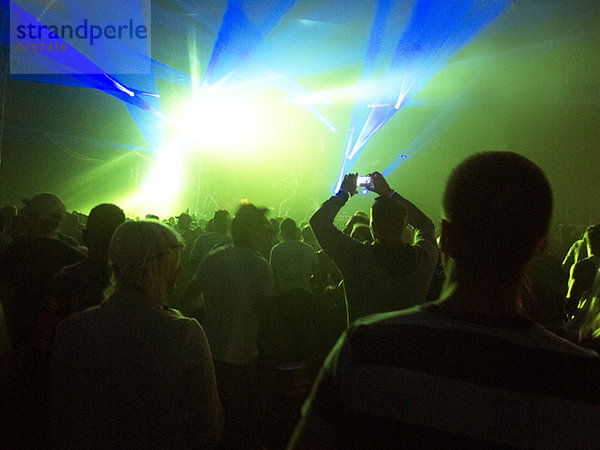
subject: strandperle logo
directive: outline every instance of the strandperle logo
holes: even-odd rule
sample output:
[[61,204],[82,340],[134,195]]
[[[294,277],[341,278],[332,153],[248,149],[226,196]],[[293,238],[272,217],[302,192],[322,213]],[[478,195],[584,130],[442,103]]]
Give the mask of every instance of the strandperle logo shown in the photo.
[[51,3],[44,0],[10,0],[11,22],[10,68],[12,74],[147,74],[151,72],[151,59],[150,0],[87,0],[83,3],[79,0],[57,0]]
[[145,25],[134,25],[133,20],[130,18],[127,24],[110,25],[102,26],[89,24],[87,19],[83,19],[83,23],[75,28],[71,25],[46,25],[29,23],[28,25],[20,24],[16,26],[17,36],[17,40],[27,40],[44,39],[46,38],[50,40],[65,39],[71,40],[75,38],[88,40],[90,45],[94,45],[94,42],[102,38],[111,39],[147,39],[148,35],[148,31]]

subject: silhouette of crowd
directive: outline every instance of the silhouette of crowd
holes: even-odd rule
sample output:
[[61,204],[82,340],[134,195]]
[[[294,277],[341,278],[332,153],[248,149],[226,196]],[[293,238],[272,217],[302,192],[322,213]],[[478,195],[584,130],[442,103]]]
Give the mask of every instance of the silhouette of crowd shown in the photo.
[[372,172],[369,188],[375,195],[370,213],[351,211],[347,223],[339,223],[341,209],[349,210],[357,190],[357,174],[347,173],[338,192],[304,218],[269,217],[269,209],[245,202],[234,211],[216,210],[213,217],[199,217],[188,212],[164,220],[150,213],[145,219],[127,217],[119,205],[100,203],[87,214],[71,211],[55,193],[41,193],[0,209],[0,448],[219,448],[224,449],[345,448],[600,448],[600,249],[600,224],[581,229],[562,226],[560,247],[549,245],[553,201],[551,188],[543,171],[529,159],[511,152],[488,152],[469,157],[451,172],[441,204],[443,212],[440,229],[416,205],[392,188],[380,172]]

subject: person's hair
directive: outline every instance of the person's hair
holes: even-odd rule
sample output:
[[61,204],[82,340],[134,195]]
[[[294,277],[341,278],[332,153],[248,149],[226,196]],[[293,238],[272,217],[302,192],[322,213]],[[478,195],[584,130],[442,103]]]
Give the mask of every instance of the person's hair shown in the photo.
[[356,211],[348,220],[343,231],[345,234],[350,235],[355,224],[360,223],[364,224],[369,225],[369,218],[367,214],[362,211]]
[[391,197],[377,197],[371,208],[371,227],[376,238],[380,238],[387,235],[401,235],[405,229],[408,215],[406,208],[399,199]]
[[252,204],[242,204],[238,209],[231,223],[231,234],[233,242],[235,246],[247,246],[252,241],[253,232],[257,226],[263,226],[266,220],[266,214],[269,210],[265,208],[258,208]]
[[351,233],[351,237],[361,242],[365,242],[372,243],[373,241],[373,237],[371,232],[371,228],[367,225],[360,223],[355,224]]
[[81,231],[81,224],[79,220],[79,216],[72,212],[66,214],[60,223],[60,229],[67,234],[70,232],[77,232]]
[[125,221],[125,215],[122,209],[116,205],[106,203],[97,205],[91,210],[87,219],[87,224],[84,231],[85,243],[89,246],[99,247],[108,249],[111,237],[118,226]]
[[155,220],[126,221],[117,228],[110,242],[109,258],[114,270],[114,276],[116,283],[115,290],[140,290],[147,295],[150,301],[157,304],[164,304],[174,285],[175,278],[180,264],[181,249],[183,245],[181,237],[169,227]]
[[588,227],[585,232],[584,237],[585,242],[591,248],[591,253],[595,255],[600,254],[600,224],[596,224]]
[[454,258],[458,269],[491,274],[515,274],[520,272],[532,258],[540,242],[548,233],[552,210],[552,194],[550,185],[543,171],[529,159],[512,152],[490,152],[473,155],[454,168],[448,180],[443,200],[445,219],[452,224],[454,244]]
[[51,193],[40,193],[31,198],[25,199],[21,199],[25,206],[19,210],[19,214],[29,217],[34,217],[38,219],[39,232],[44,234],[56,232],[66,213],[66,209],[64,204],[60,198],[56,195]]
[[[177,224],[178,226],[184,228],[188,228],[192,226],[193,220],[191,216],[187,213],[186,212],[182,212],[177,218]],[[170,217],[169,222],[173,223],[175,219],[171,218]],[[170,220],[173,219],[173,222]]]
[[231,219],[229,211],[225,210],[217,210],[214,214],[212,221],[213,231],[226,234],[229,232],[230,225]]
[[205,226],[205,229],[206,233],[211,233],[215,231],[214,228],[214,219],[212,218],[208,220]]
[[299,239],[301,233],[295,221],[291,218],[285,218],[280,225],[280,232],[281,236],[285,239]]

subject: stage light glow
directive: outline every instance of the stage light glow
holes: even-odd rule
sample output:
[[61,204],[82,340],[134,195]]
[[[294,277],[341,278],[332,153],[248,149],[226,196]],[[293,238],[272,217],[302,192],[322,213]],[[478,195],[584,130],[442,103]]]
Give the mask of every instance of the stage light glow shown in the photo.
[[296,97],[286,102],[304,105],[307,104],[316,104],[320,103],[329,106],[340,103],[349,103],[353,104],[356,101],[370,99],[376,92],[378,86],[374,83],[362,83],[330,89],[326,91],[312,93]]
[[[218,195],[223,187],[216,180],[226,172],[229,181],[233,172],[238,180],[246,176],[243,172],[264,173],[277,173],[281,164],[289,165],[296,152],[310,152],[302,146],[306,139],[305,131],[315,124],[314,116],[305,108],[283,103],[285,93],[267,86],[245,83],[237,84],[233,77],[228,82],[210,86],[200,86],[198,92],[189,94],[190,100],[181,104],[173,104],[168,115],[171,119],[166,138],[167,145],[156,152],[156,159],[149,175],[137,193],[122,201],[129,211],[141,216],[151,212],[165,218],[195,204],[189,202],[190,185],[196,187],[195,205],[202,210],[203,198]],[[248,193],[235,191],[241,198]],[[231,189],[233,183],[229,182],[225,189]]]
[[184,161],[182,149],[172,145],[163,147],[156,152],[156,161],[149,174],[145,179],[140,189],[135,193],[119,202],[129,215],[136,215],[143,216],[148,213],[153,213],[162,218],[168,217],[181,207],[176,202],[183,184],[183,165]]
[[277,139],[278,128],[274,126],[280,123],[278,116],[282,112],[271,109],[269,102],[264,96],[260,98],[243,92],[230,92],[202,90],[196,94],[191,102],[185,105],[173,117],[172,140],[188,151],[193,149],[208,154],[213,154],[217,153],[221,156],[246,154],[271,147]]

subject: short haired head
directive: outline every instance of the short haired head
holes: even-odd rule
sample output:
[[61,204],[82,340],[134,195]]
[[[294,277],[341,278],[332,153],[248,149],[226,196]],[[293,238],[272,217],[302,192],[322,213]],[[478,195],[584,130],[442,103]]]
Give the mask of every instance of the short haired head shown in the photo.
[[233,242],[235,246],[244,246],[253,248],[257,245],[264,245],[263,239],[269,240],[272,233],[271,225],[266,216],[268,209],[264,208],[258,208],[252,204],[242,204],[238,209],[231,223],[231,233]]
[[188,213],[184,212],[177,217],[177,223],[180,227],[184,228],[188,228],[192,226],[193,220],[192,218]]
[[408,214],[406,208],[398,199],[391,197],[378,197],[374,202],[371,209],[371,227],[375,238],[379,240],[384,240],[389,236],[400,238],[406,227]]
[[360,223],[364,224],[369,225],[369,218],[367,214],[362,211],[356,211],[348,220],[343,231],[345,234],[350,235],[355,224]]
[[596,224],[588,227],[584,234],[584,239],[589,249],[591,255],[600,255],[600,224]]
[[125,215],[122,209],[116,205],[107,203],[97,205],[91,210],[87,219],[87,224],[83,234],[84,241],[89,246],[100,248],[105,248],[107,251],[112,236],[117,227],[125,221]]
[[355,239],[361,242],[365,242],[372,243],[373,241],[373,237],[371,232],[371,228],[367,225],[360,223],[354,224],[354,226],[350,236]]
[[228,210],[219,210],[215,211],[212,222],[213,231],[220,233],[227,234],[229,231],[231,224],[231,216]]
[[66,214],[66,208],[63,202],[57,195],[49,193],[40,193],[31,198],[22,200],[25,206],[19,211],[19,214],[33,218],[37,218],[40,222],[41,231],[46,233],[55,231]]
[[[454,169],[448,180],[443,200],[446,226],[451,228],[451,254],[459,271],[504,275],[520,274],[546,240],[551,218],[552,206],[552,192],[544,172],[535,164],[523,156],[510,152],[488,152],[474,155],[465,160]],[[444,250],[444,232],[442,232],[442,250]]]
[[182,238],[169,227],[155,220],[126,221],[117,228],[110,242],[109,258],[114,270],[117,291],[141,291],[146,294],[152,303],[164,305],[168,296],[174,288],[176,277],[180,263],[181,249],[183,245]]
[[285,218],[280,225],[280,233],[283,239],[300,239],[301,232],[296,223],[292,218]]

